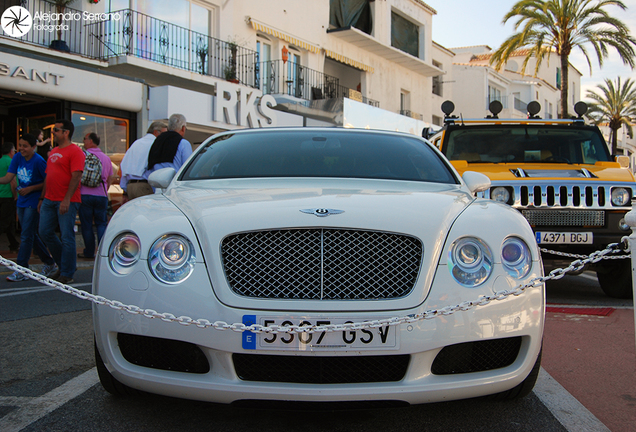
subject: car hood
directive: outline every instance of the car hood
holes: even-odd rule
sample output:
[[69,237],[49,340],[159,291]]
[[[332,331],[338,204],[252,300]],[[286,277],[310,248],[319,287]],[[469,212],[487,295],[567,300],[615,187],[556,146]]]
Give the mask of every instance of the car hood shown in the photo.
[[[431,284],[435,269],[448,231],[460,213],[474,200],[464,188],[457,185],[380,180],[316,179],[235,179],[231,181],[214,180],[179,182],[167,191],[166,195],[189,219],[196,233],[216,295],[226,304],[239,307],[264,307],[261,301],[237,296],[231,292],[225,280],[221,259],[221,243],[226,236],[240,232],[279,229],[312,228],[346,228],[401,233],[421,239],[424,249],[422,268],[416,285],[417,295],[409,295],[408,308],[423,301]],[[343,211],[326,217],[321,217],[301,211],[320,208]],[[284,301],[269,302],[281,307]]]

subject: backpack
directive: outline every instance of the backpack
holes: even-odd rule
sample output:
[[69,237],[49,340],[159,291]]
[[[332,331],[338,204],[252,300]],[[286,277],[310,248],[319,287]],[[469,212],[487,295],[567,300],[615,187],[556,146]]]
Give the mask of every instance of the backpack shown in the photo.
[[85,156],[85,166],[82,175],[81,180],[81,184],[90,187],[97,187],[102,183],[102,179],[101,175],[102,171],[102,166],[101,162],[98,157],[91,153],[84,150]]

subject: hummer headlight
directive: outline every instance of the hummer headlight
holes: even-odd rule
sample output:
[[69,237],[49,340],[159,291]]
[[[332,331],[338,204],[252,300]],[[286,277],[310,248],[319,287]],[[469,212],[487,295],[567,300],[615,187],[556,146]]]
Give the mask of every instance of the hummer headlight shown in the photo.
[[510,199],[510,193],[507,188],[503,187],[496,187],[491,190],[491,194],[490,195],[493,200],[504,203],[509,203]]

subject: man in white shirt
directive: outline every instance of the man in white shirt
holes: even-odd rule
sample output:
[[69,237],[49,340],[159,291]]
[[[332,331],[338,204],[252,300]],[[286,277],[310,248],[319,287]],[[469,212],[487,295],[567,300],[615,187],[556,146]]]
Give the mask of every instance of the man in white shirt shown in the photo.
[[120,182],[120,186],[124,192],[124,202],[142,196],[152,194],[153,190],[147,181],[147,175],[144,175],[147,169],[148,155],[156,137],[167,130],[167,125],[160,121],[155,121],[149,127],[145,136],[135,141],[128,149],[121,163],[121,170],[122,174]]

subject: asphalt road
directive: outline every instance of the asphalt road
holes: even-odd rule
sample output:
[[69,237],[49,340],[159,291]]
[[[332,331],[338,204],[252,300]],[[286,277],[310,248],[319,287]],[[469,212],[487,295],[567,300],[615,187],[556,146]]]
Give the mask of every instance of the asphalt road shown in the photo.
[[[486,398],[398,408],[343,410],[333,405],[292,411],[283,403],[264,406],[241,407],[195,402],[151,395],[123,399],[111,397],[97,382],[93,356],[93,331],[89,303],[58,291],[45,289],[30,281],[10,284],[4,280],[7,273],[0,276],[0,431],[153,431],[157,430],[290,431],[368,431],[373,430],[408,431],[437,431],[460,430],[483,431],[501,430],[518,431],[568,431],[535,393],[521,400],[510,402],[499,402]],[[563,304],[599,304],[616,305],[617,301],[606,298],[592,277],[568,277],[550,284],[548,300]],[[74,287],[90,291],[91,269],[81,269],[76,273]]]

